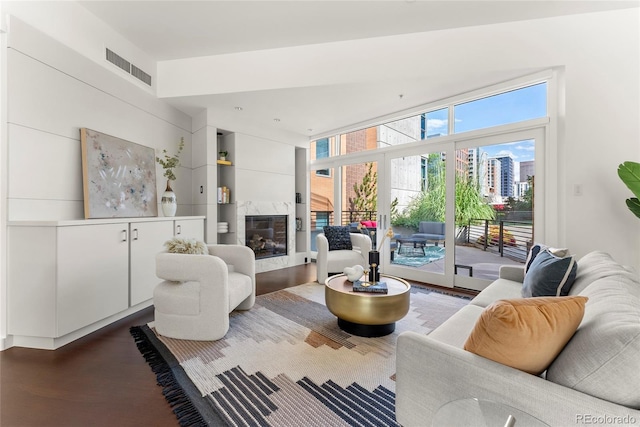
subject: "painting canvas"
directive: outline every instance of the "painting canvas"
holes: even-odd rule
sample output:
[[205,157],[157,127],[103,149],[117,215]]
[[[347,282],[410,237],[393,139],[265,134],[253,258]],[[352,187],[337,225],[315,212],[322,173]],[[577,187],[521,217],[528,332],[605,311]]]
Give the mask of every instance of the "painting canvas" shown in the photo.
[[144,146],[86,128],[81,128],[81,135],[85,218],[142,217],[152,217],[157,216],[157,202],[155,152],[152,148]]

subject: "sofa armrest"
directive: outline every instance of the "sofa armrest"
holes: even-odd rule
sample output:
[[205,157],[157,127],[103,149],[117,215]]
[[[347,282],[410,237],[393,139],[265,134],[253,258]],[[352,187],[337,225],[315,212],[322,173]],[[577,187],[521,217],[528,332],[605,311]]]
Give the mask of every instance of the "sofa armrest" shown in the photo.
[[351,240],[353,249],[361,253],[366,260],[368,255],[372,248],[372,242],[370,237],[364,234],[360,233],[350,233]]
[[524,281],[524,266],[505,265],[501,265],[499,271],[499,278],[513,281],[521,283]]
[[396,359],[396,419],[404,427],[431,425],[432,420],[438,409],[451,401],[468,398],[476,398],[493,401],[519,409],[552,426],[590,424],[586,421],[595,417],[624,417],[635,420],[630,425],[640,425],[640,411],[605,401],[489,360],[464,350],[435,340],[424,335],[413,332],[405,332],[398,337]]
[[227,268],[223,260],[216,256],[189,254],[181,254],[163,252],[156,254],[156,276],[161,279],[173,282],[186,282],[190,281],[207,282],[213,280],[224,281],[225,283],[228,275]]

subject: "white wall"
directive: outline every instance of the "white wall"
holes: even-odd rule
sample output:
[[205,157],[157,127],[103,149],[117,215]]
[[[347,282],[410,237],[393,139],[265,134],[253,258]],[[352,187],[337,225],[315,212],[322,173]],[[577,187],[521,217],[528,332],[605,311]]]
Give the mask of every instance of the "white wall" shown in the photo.
[[[564,100],[561,98],[558,149],[558,208],[560,212],[559,242],[581,256],[594,249],[608,252],[619,262],[633,266],[640,272],[640,220],[630,213],[624,202],[632,194],[617,176],[617,166],[626,160],[640,161],[640,10],[634,10],[570,17],[550,21],[547,26],[540,26],[537,30],[558,32],[559,25],[563,25],[571,36],[556,40],[552,48],[563,53],[558,63],[564,65]],[[574,185],[582,186],[582,196],[574,195]]]
[[[80,128],[86,127],[153,148],[158,152],[165,148],[171,153],[175,152],[181,137],[185,138],[186,144],[177,173],[177,180],[173,185],[178,197],[178,215],[191,215],[193,211],[191,155],[191,117],[177,110],[131,82],[12,16],[10,20],[8,47],[1,53],[7,69],[6,88],[2,100],[7,102],[6,138],[2,137],[2,155],[1,182],[7,184],[6,196],[1,202],[6,215],[2,222],[3,248],[0,252],[5,253],[7,221],[84,219]],[[3,269],[0,290],[0,341],[6,336],[6,273]],[[162,168],[156,165],[158,195],[162,193],[166,184]],[[162,214],[158,203],[158,213]]]
[[[8,220],[84,219],[81,153],[79,139],[79,128],[86,127],[159,150],[166,149],[173,154],[181,137],[185,138],[186,143],[174,188],[178,196],[179,207],[178,215],[190,215],[192,211],[191,190],[191,119],[183,113],[166,107],[163,102],[27,25],[12,18],[8,56],[8,152]],[[158,195],[162,193],[166,184],[162,168],[156,165]]]

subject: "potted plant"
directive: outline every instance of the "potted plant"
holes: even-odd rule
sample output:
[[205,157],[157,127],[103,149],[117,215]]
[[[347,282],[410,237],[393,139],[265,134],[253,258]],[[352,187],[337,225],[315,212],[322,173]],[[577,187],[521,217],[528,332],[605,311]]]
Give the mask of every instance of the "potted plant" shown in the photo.
[[640,163],[628,161],[619,165],[618,174],[620,178],[632,192],[636,197],[626,199],[626,204],[630,211],[640,219]]
[[168,155],[166,148],[162,151],[164,158],[156,157],[156,161],[164,168],[164,175],[167,179],[167,184],[166,189],[161,198],[162,209],[165,216],[174,216],[177,209],[177,198],[170,185],[171,180],[176,180],[174,169],[179,166],[179,157],[184,147],[184,138],[181,138],[177,153],[173,156]]
[[228,151],[226,151],[222,150],[224,151],[219,151],[219,160],[225,161],[226,159],[227,154],[228,156]]

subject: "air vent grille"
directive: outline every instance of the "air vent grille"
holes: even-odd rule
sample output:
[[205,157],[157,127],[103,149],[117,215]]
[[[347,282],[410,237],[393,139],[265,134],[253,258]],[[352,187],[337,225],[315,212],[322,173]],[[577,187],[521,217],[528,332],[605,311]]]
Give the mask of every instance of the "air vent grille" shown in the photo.
[[106,59],[118,67],[150,86],[151,86],[152,79],[151,75],[150,75],[134,65],[119,55],[107,48],[106,51]]
[[130,73],[130,66],[131,66],[130,62],[120,56],[109,49],[106,49],[106,59],[110,62],[122,69],[128,73]]
[[132,65],[131,68],[131,74],[148,85],[151,86],[151,76],[134,65]]

